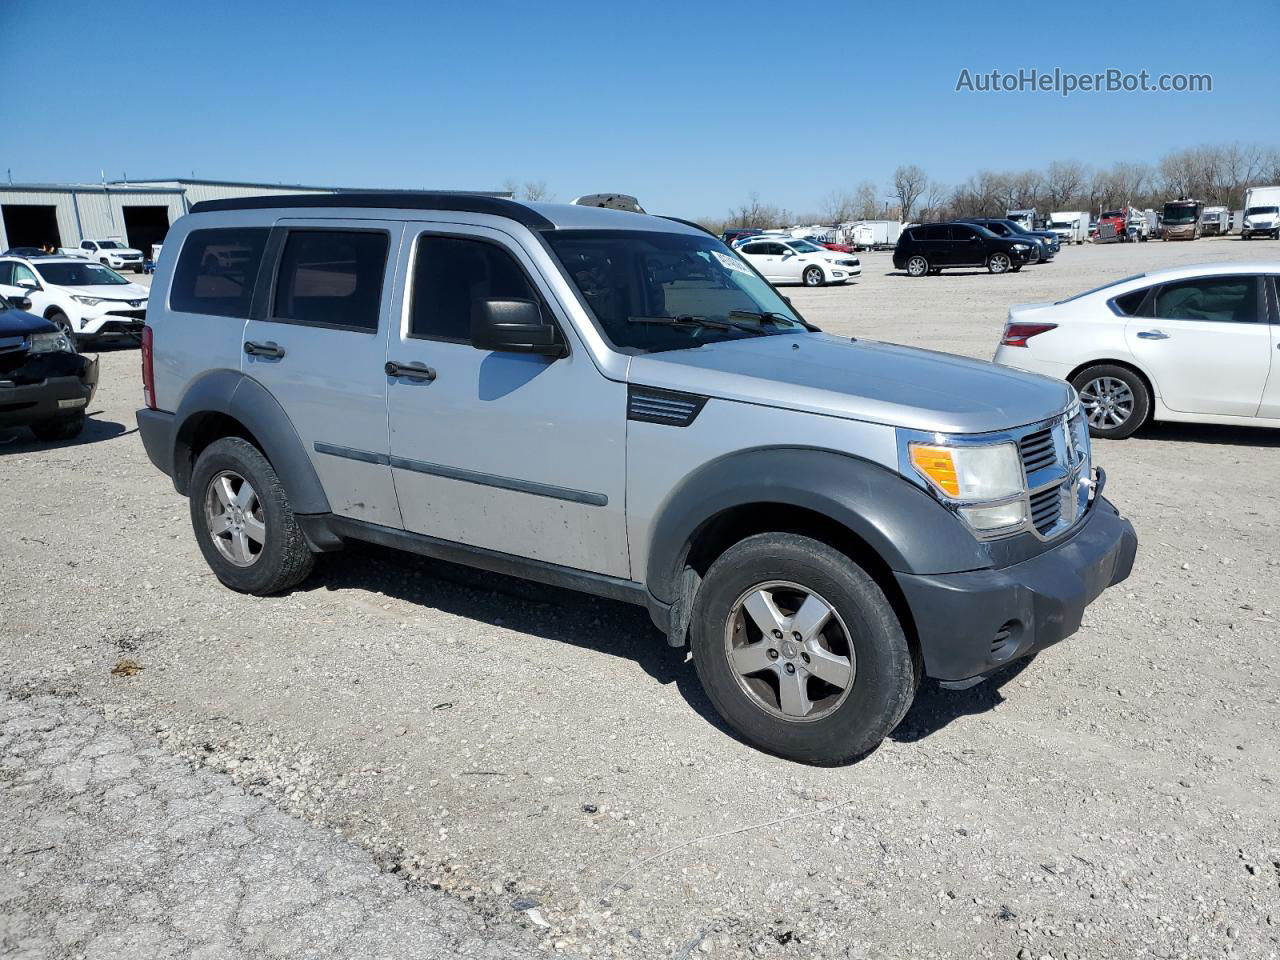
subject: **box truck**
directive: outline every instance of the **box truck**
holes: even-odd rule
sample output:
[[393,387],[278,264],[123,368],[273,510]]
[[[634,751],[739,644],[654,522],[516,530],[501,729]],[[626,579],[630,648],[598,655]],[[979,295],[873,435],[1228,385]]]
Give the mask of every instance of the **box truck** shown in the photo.
[[1274,239],[1280,239],[1280,186],[1253,187],[1246,191],[1242,232],[1242,239],[1249,239],[1259,236],[1268,236]]
[[1201,235],[1206,236],[1218,236],[1227,234],[1229,227],[1229,219],[1230,215],[1227,206],[1210,206],[1204,208],[1200,218],[1201,226]]
[[1089,212],[1074,211],[1076,212],[1050,212],[1047,229],[1057,234],[1064,245],[1071,243],[1082,244],[1089,238]]

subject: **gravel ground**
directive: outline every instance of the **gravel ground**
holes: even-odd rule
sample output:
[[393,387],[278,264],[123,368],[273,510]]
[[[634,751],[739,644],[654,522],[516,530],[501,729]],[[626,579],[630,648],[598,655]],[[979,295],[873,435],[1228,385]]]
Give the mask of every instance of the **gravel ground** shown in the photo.
[[[763,755],[737,742],[716,719],[683,655],[666,647],[643,611],[362,546],[324,559],[311,580],[287,596],[255,600],[218,586],[193,544],[185,502],[147,461],[133,429],[139,390],[135,351],[106,353],[92,423],[77,443],[39,446],[26,434],[0,435],[0,597],[1,687],[15,697],[59,695],[155,739],[136,754],[144,765],[180,756],[294,816],[342,835],[413,891],[441,889],[512,947],[591,957],[1088,957],[1280,957],[1280,834],[1275,785],[1280,754],[1280,554],[1280,431],[1156,425],[1132,439],[1094,447],[1110,478],[1108,494],[1134,522],[1143,541],[1133,578],[1098,600],[1074,638],[968,692],[922,688],[915,707],[880,751],[853,767],[815,770]],[[791,293],[808,317],[831,331],[990,357],[1010,303],[1058,298],[1131,273],[1173,263],[1280,256],[1280,242],[1220,240],[1064,249],[1057,261],[1012,275],[952,274],[915,280],[892,273],[888,253],[864,255],[864,278],[853,287]],[[38,767],[0,741],[6,776],[39,780]],[[0,837],[0,878],[26,866]]]

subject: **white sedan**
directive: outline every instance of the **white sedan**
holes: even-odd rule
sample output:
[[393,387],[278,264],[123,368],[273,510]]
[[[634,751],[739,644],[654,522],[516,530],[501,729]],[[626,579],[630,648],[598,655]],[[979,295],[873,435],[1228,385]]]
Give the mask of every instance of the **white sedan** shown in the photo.
[[1093,436],[1118,439],[1131,435],[1149,418],[1172,421],[1280,427],[1280,262],[1210,264],[1173,268],[1131,277],[1057,302],[1012,306],[994,362],[1070,381],[1079,393]]
[[736,248],[766,279],[775,284],[802,284],[806,286],[820,286],[832,283],[843,284],[861,274],[860,260],[855,256],[830,250],[807,240],[780,236],[755,236],[740,242]]

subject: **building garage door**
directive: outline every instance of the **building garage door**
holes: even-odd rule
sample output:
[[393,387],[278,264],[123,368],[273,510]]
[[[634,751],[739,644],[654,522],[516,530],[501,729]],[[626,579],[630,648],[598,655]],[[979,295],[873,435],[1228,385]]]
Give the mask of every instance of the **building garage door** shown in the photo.
[[45,243],[51,243],[58,248],[62,243],[57,224],[56,209],[55,205],[4,204],[0,209],[4,224],[8,247],[38,247]]
[[130,206],[123,207],[127,245],[142,251],[144,257],[151,258],[151,245],[162,243],[169,228],[168,211],[166,206]]

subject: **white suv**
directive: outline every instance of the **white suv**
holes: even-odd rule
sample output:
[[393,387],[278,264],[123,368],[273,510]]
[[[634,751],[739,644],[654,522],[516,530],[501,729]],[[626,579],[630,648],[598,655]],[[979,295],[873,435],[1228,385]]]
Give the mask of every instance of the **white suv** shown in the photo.
[[77,342],[94,338],[139,338],[143,327],[150,290],[145,287],[131,282],[108,267],[79,258],[65,257],[0,257],[0,295],[30,299],[30,311],[54,323]]
[[828,284],[844,284],[861,274],[860,260],[854,255],[832,251],[808,240],[786,237],[760,236],[741,242],[736,248],[765,278],[775,284],[802,284],[806,286],[820,286]]

